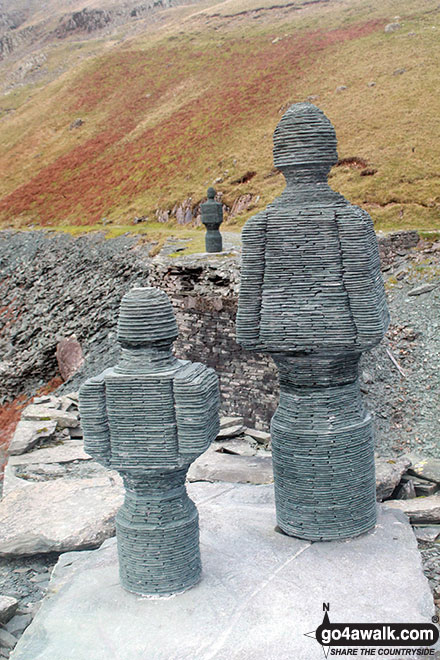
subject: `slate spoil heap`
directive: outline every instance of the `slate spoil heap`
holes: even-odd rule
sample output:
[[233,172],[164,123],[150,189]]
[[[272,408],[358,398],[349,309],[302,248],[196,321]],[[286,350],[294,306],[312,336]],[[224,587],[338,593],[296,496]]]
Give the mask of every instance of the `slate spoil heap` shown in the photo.
[[321,110],[310,104],[295,104],[284,114],[274,133],[274,163],[284,174],[287,186],[281,196],[247,223],[243,231],[242,275],[237,318],[237,341],[246,349],[270,353],[278,367],[281,393],[279,405],[271,424],[276,503],[278,525],[287,534],[310,540],[330,540],[358,535],[373,528],[376,520],[374,485],[374,447],[371,418],[362,403],[358,375],[358,364],[362,352],[370,349],[381,341],[389,321],[380,267],[379,252],[371,218],[328,187],[328,172],[337,159],[335,130]]
[[218,380],[214,371],[200,364],[179,360],[171,353],[171,346],[178,333],[172,306],[165,293],[156,288],[135,288],[125,295],[121,304],[118,326],[118,339],[122,348],[121,357],[116,367],[88,380],[80,389],[80,408],[86,451],[105,466],[117,470],[123,478],[125,489],[125,500],[116,517],[116,528],[121,582],[127,590],[144,595],[168,595],[181,592],[194,585],[200,578],[201,569],[197,509],[185,490],[185,479],[190,464],[207,449],[219,430],[219,399]]

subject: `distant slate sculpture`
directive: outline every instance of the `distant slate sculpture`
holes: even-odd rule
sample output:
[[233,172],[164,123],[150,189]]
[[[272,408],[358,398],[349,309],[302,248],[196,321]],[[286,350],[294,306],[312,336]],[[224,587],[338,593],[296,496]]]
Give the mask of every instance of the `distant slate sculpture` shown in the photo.
[[245,349],[271,353],[279,371],[280,401],[271,423],[275,491],[278,525],[286,534],[310,540],[330,540],[358,535],[374,527],[376,519],[373,424],[362,403],[358,375],[358,364],[362,352],[370,349],[382,340],[389,321],[376,238],[370,216],[330,188],[326,180],[331,166],[337,162],[336,139],[334,128],[323,112],[312,104],[300,103],[291,106],[281,119],[274,133],[274,162],[286,178],[286,188],[274,202],[247,222],[242,235],[242,265],[237,324],[237,341]]
[[179,333],[171,304],[165,293],[156,288],[134,288],[122,298],[118,324],[118,340],[121,345],[121,356],[117,365],[88,380],[81,386],[79,399],[85,450],[100,463],[120,472],[126,491],[124,503],[116,516],[116,526],[121,582],[127,590],[144,595],[168,595],[182,592],[195,584],[200,578],[201,568],[197,509],[187,494],[184,483],[189,465],[207,449],[219,430],[219,398],[218,379],[214,371],[201,364],[177,359],[171,352],[171,346]]
[[222,251],[222,238],[219,227],[223,220],[223,208],[221,203],[215,200],[216,190],[211,186],[207,191],[207,201],[201,205],[201,217],[202,223],[206,226],[207,232],[205,238],[206,253],[207,252],[213,253]]

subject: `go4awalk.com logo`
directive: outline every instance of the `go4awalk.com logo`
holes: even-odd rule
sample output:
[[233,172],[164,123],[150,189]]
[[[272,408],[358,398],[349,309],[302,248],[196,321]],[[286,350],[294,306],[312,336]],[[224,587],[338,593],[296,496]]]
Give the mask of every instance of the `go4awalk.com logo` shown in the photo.
[[[435,652],[433,648],[439,638],[439,631],[435,623],[372,623],[368,624],[360,623],[331,623],[329,617],[330,603],[323,603],[324,619],[314,632],[306,633],[306,636],[315,638],[322,648],[325,656],[380,657],[400,660],[404,658],[433,657]],[[433,622],[437,622],[439,617],[433,617]]]

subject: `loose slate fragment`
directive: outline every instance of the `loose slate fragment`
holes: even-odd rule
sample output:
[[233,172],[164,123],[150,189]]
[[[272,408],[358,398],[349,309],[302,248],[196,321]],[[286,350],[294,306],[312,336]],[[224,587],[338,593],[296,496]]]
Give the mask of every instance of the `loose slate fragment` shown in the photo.
[[331,166],[337,162],[336,137],[332,124],[318,108],[311,104],[301,103],[291,106],[281,119],[274,133],[274,165],[284,173],[287,185],[280,197],[246,223],[243,233],[241,282],[237,320],[237,341],[243,348],[272,354],[280,375],[280,402],[271,424],[271,432],[278,526],[287,534],[310,540],[332,540],[356,535],[372,529],[376,519],[372,420],[362,404],[358,374],[359,355],[380,342],[387,328],[389,319],[380,267],[379,252],[371,218],[365,211],[352,205],[341,195],[330,189],[327,178]]
[[190,464],[207,449],[219,432],[219,398],[218,379],[214,371],[201,364],[177,359],[170,350],[178,332],[172,306],[165,293],[155,288],[134,288],[122,298],[118,326],[118,339],[122,348],[120,360],[116,366],[87,381],[81,388],[79,399],[85,449],[87,453],[107,467],[118,470],[124,480],[125,500],[116,517],[116,526],[121,582],[127,590],[144,595],[169,595],[187,590],[200,579],[201,569],[199,543],[198,513],[185,488],[185,479]]

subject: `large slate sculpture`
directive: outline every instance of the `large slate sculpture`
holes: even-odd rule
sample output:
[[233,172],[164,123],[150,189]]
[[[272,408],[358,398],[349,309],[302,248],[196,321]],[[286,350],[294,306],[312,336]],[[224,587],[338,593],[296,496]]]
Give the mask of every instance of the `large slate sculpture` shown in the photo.
[[207,201],[201,205],[201,219],[207,230],[205,237],[205,242],[206,252],[214,253],[222,251],[222,238],[219,227],[223,220],[223,207],[221,203],[215,200],[216,190],[211,186],[207,191]]
[[373,436],[371,418],[362,404],[358,376],[358,363],[361,354],[381,341],[389,320],[380,266],[378,248],[371,217],[328,186],[327,179],[330,168],[337,160],[335,130],[326,116],[312,104],[299,103],[291,106],[281,119],[274,133],[274,163],[284,174],[287,186],[279,198],[246,223],[242,237],[243,247],[241,285],[237,318],[237,341],[246,349],[270,353],[278,367],[281,393],[279,405],[271,424],[277,520],[279,526],[286,534],[312,540],[330,540],[356,535],[371,529],[376,521]]
[[86,451],[103,465],[118,470],[123,478],[126,493],[124,503],[116,516],[116,525],[121,583],[130,591],[141,594],[166,595],[181,592],[192,586],[200,579],[200,567],[198,514],[194,504],[188,497],[184,483],[189,464],[205,451],[219,430],[219,401],[218,378],[213,370],[201,364],[176,359],[170,349],[178,333],[172,306],[165,293],[156,288],[134,288],[122,298],[118,324],[118,339],[122,348],[118,365],[85,382],[80,390],[80,410]]

